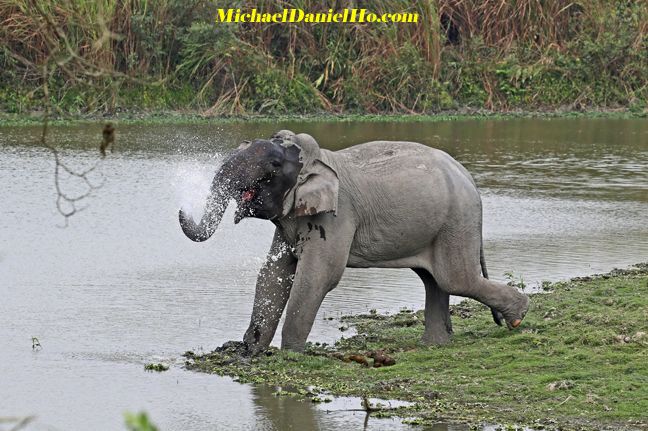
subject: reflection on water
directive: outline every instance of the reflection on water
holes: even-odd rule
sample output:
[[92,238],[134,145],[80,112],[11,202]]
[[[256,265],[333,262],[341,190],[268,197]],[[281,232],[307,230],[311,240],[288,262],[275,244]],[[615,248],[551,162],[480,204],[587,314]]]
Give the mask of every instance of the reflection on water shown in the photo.
[[[230,379],[184,372],[180,355],[186,350],[208,350],[227,340],[240,338],[249,321],[255,277],[271,241],[272,224],[258,220],[245,220],[234,227],[231,208],[213,239],[198,245],[184,238],[176,222],[180,204],[198,212],[220,155],[248,137],[268,136],[281,127],[311,133],[326,147],[333,149],[378,138],[419,141],[448,151],[472,171],[483,192],[486,257],[491,275],[502,280],[504,271],[513,271],[529,284],[603,271],[648,259],[648,128],[646,120],[528,120],[458,121],[431,123],[244,123],[224,125],[119,126],[117,152],[100,165],[107,182],[88,202],[89,208],[72,219],[69,229],[57,228],[61,221],[55,210],[50,154],[36,147],[38,128],[0,128],[0,203],[0,416],[39,415],[29,429],[119,429],[123,411],[146,410],[161,429],[338,429],[342,423],[355,430],[364,424],[364,412],[326,412],[323,407],[272,396],[267,389],[234,383]],[[322,318],[373,309],[394,311],[404,307],[422,307],[424,289],[412,270],[347,270],[339,287],[326,298],[310,339],[329,342],[340,336],[339,323]],[[53,136],[72,165],[88,166],[95,162],[100,125],[53,128]],[[144,373],[143,363],[162,360],[177,364],[167,373]],[[369,429],[391,429],[400,424],[371,419]],[[44,347],[40,352],[31,352],[31,336],[37,336]]]
[[[327,428],[338,430],[355,430],[364,428],[392,430],[409,429],[400,419],[394,418],[376,420],[363,409],[360,398],[354,397],[342,397],[330,398],[332,402],[314,404],[311,409],[304,409],[304,402],[288,396],[278,396],[272,395],[276,389],[262,386],[253,388],[255,402],[259,407],[258,411],[268,421],[258,428],[270,430],[313,430],[320,429],[322,424],[326,424]],[[373,407],[380,403],[386,408],[391,409],[411,404],[392,400],[373,399],[368,399]],[[451,427],[450,430],[457,429]]]

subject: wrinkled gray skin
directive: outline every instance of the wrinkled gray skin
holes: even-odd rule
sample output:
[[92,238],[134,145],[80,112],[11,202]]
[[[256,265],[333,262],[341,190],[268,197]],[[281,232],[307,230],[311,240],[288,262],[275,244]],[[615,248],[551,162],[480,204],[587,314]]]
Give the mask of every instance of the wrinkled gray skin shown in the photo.
[[247,354],[256,354],[265,350],[272,340],[282,313],[286,308],[286,317],[282,332],[282,348],[302,351],[321,303],[327,293],[336,287],[346,267],[363,268],[411,268],[420,276],[426,289],[424,343],[443,344],[449,342],[452,331],[449,309],[449,294],[473,298],[490,307],[496,322],[502,317],[510,327],[517,325],[528,309],[528,298],[510,286],[487,279],[482,248],[482,209],[480,195],[468,171],[445,152],[412,142],[374,141],[334,152],[321,149],[310,135],[281,131],[271,139],[244,143],[226,159],[214,180],[204,216],[198,224],[180,210],[180,223],[185,234],[194,241],[205,241],[214,232],[230,199],[237,202],[236,222],[249,216],[271,220],[276,226],[273,242],[267,259],[258,276],[251,322],[244,336],[243,345]]

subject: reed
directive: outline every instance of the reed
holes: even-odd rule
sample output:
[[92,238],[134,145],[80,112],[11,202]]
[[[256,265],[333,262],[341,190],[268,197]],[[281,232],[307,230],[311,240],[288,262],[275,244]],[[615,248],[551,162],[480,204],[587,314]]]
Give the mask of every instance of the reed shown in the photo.
[[[420,2],[340,0],[324,3],[311,0],[250,0],[219,2],[167,0],[1,0],[0,5],[0,109],[17,113],[36,109],[42,79],[49,79],[52,101],[60,111],[109,112],[122,108],[164,109],[192,108],[215,114],[344,112],[397,113],[431,112],[468,106],[501,110],[516,108],[535,109],[549,107],[628,107],[641,110],[646,107],[648,64],[644,53],[648,51],[648,5],[643,1],[570,0],[425,0]],[[324,13],[330,8],[365,7],[376,12],[417,12],[420,18],[418,24],[288,24],[256,25],[214,24],[215,8],[232,6],[273,12],[289,7]],[[44,64],[51,65],[49,77],[41,76]]]

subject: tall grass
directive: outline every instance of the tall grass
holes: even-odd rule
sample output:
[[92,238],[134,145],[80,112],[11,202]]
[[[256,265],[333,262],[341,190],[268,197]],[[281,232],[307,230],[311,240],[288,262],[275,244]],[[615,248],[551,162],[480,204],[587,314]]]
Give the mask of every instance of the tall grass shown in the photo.
[[[36,108],[41,80],[49,79],[53,102],[62,111],[110,111],[129,108],[198,108],[214,114],[332,112],[430,112],[467,106],[503,110],[517,108],[620,106],[643,109],[646,103],[648,72],[648,3],[641,1],[569,0],[423,0],[418,2],[337,0],[326,3],[312,0],[205,1],[155,0],[1,0],[0,5],[0,109],[19,112]],[[407,11],[420,14],[416,24],[214,24],[215,8],[228,6],[272,12],[290,7],[315,12],[362,6],[378,13]],[[43,79],[42,65],[51,64],[53,72]]]

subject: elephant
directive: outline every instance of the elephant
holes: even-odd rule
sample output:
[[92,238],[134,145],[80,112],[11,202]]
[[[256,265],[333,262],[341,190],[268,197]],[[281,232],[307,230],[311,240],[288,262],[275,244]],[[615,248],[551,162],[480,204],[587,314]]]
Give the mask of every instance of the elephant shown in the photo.
[[475,181],[464,167],[447,153],[419,143],[400,141],[372,141],[337,151],[322,149],[311,135],[283,130],[269,138],[244,142],[226,158],[216,173],[207,198],[204,214],[198,223],[183,210],[179,210],[179,221],[184,234],[195,242],[205,241],[214,233],[230,201],[236,201],[235,224],[248,217],[270,220],[276,227],[268,256],[258,275],[251,319],[241,344],[247,354],[254,355],[265,351],[271,343],[284,310],[286,314],[282,332],[281,348],[302,352],[319,308],[326,294],[336,287],[346,268],[410,268],[422,279],[425,289],[424,331],[422,341],[427,344],[444,344],[450,342],[452,331],[449,307],[449,295],[472,298],[490,307],[496,324],[504,320],[510,330],[519,326],[528,309],[528,297],[513,287],[488,279],[482,244],[482,203]]

